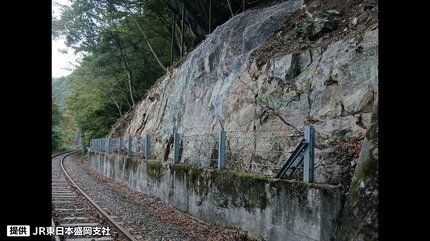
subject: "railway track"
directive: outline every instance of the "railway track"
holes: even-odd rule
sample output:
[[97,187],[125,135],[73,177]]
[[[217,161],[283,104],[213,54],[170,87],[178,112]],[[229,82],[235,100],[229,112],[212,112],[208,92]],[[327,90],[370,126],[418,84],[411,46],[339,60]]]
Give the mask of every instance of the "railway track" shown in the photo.
[[62,233],[57,232],[58,236],[54,236],[56,241],[66,240],[67,241],[96,241],[125,240],[136,241],[138,240],[110,216],[83,191],[70,176],[64,166],[63,162],[69,156],[81,151],[72,151],[52,156],[52,226],[61,227]]
[[[56,241],[66,240],[71,241],[107,241],[111,240],[118,241],[128,240],[153,241],[181,241],[194,240],[198,241],[251,240],[248,236],[236,230],[216,227],[190,217],[170,207],[154,196],[135,191],[104,176],[92,170],[80,155],[79,151],[60,154],[52,157],[52,227],[64,227],[64,233],[56,237]],[[65,233],[67,227],[73,231],[80,226],[92,230],[99,227],[99,235],[86,235],[81,232],[77,235]],[[101,235],[104,227],[109,227],[110,235]]]

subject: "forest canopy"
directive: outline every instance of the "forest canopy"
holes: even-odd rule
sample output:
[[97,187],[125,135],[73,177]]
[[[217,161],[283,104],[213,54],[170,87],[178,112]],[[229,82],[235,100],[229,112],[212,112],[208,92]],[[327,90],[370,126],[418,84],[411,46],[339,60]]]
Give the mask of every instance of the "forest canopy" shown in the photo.
[[[62,16],[52,19],[53,38],[65,37],[66,45],[83,56],[77,68],[62,81],[67,81],[69,87],[64,101],[67,112],[74,120],[83,138],[83,144],[87,144],[90,139],[106,135],[116,120],[132,109],[140,99],[144,97],[147,91],[157,79],[166,73],[168,67],[201,42],[211,31],[234,15],[243,11],[244,0],[204,0],[198,1],[182,0],[72,0],[70,6],[60,6]],[[247,7],[260,1],[247,2]],[[58,116],[58,109],[55,103],[53,108]],[[60,131],[56,127],[55,134]]]

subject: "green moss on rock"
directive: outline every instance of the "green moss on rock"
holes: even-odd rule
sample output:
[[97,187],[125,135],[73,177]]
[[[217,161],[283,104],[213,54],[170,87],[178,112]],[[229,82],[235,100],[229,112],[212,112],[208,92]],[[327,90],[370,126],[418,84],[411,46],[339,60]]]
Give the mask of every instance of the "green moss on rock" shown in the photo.
[[377,142],[378,132],[378,123],[377,123],[373,125],[368,129],[368,130],[366,134],[366,138],[369,140],[371,140],[375,142]]
[[366,135],[366,139],[363,146],[354,175],[343,210],[343,212],[336,228],[333,239],[337,241],[346,240],[378,240],[378,159],[374,152],[377,151],[378,145],[377,135],[378,131],[378,125],[376,121],[369,129]]

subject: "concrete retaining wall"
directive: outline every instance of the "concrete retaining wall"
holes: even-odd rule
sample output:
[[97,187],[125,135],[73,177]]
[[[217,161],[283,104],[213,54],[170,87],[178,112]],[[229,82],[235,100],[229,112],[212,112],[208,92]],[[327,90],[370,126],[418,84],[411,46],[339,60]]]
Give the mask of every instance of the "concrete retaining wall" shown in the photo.
[[339,189],[331,185],[309,184],[295,181],[272,179],[263,176],[225,171],[199,169],[189,165],[178,164],[174,165],[164,162],[143,160],[110,154],[100,153],[89,153],[89,163],[93,168],[106,176],[126,185],[135,190],[157,196],[162,200],[180,210],[207,222],[228,227],[236,227],[246,231],[252,236],[262,240],[285,240],[292,241],[315,240],[328,241],[341,207]]

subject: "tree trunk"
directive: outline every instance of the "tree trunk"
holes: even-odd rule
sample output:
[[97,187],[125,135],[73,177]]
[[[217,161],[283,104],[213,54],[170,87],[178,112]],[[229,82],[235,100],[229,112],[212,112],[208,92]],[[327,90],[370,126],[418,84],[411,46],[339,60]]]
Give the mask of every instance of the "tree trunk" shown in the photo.
[[110,92],[110,96],[111,98],[118,110],[120,117],[122,117],[122,113],[121,108],[118,103],[115,99],[111,93]]
[[[204,39],[206,34],[207,34],[206,21],[203,25],[199,20],[201,20],[190,11],[186,10],[189,9],[184,1],[186,11],[185,12],[185,17],[184,21],[191,27],[190,29],[193,33],[200,40]],[[178,16],[182,15],[181,14],[181,8],[178,2],[177,2],[173,0],[167,0],[166,3],[169,9],[170,9]]]
[[117,82],[120,86],[121,87],[121,91],[120,92],[122,96],[123,96],[126,101],[128,106],[129,106],[129,110],[130,108],[131,110],[132,106],[129,101],[126,93],[127,91],[127,86],[124,87],[118,78],[117,75],[114,75],[115,78]]
[[230,0],[227,0],[228,5],[232,18],[234,15],[231,5]]
[[118,110],[120,117],[122,117],[122,113],[121,108],[118,103],[115,99],[110,87],[108,86],[102,86],[102,83],[98,83],[98,85],[95,81],[94,83],[91,79],[87,79],[88,84],[89,84],[94,87],[102,91],[111,98],[114,103],[114,104],[118,109]]
[[132,107],[136,106],[135,105],[135,103],[133,91],[132,76],[132,71],[129,65],[126,55],[125,51],[122,46],[121,42],[118,36],[111,33],[112,36],[117,45],[120,52],[121,59],[123,63],[125,69],[127,73],[128,83],[129,93],[132,104]]
[[140,25],[134,17],[133,19],[138,27],[140,31],[144,37],[145,40],[149,48],[150,48],[151,52],[157,61],[158,63],[165,72],[167,72],[167,71],[166,67],[162,64],[152,47],[152,46],[149,41],[145,33],[142,29]]
[[172,20],[171,37],[171,44],[170,61],[170,65],[173,65],[174,55],[175,39],[176,25],[175,27],[176,23],[176,18],[174,14],[173,15]]
[[209,10],[208,25],[208,33],[210,34],[212,29],[211,25],[212,19],[212,2],[213,1],[209,0]]
[[181,59],[184,55],[184,21],[185,9],[184,5],[182,5],[181,16],[181,37],[180,41],[181,47],[180,49],[181,53]]

